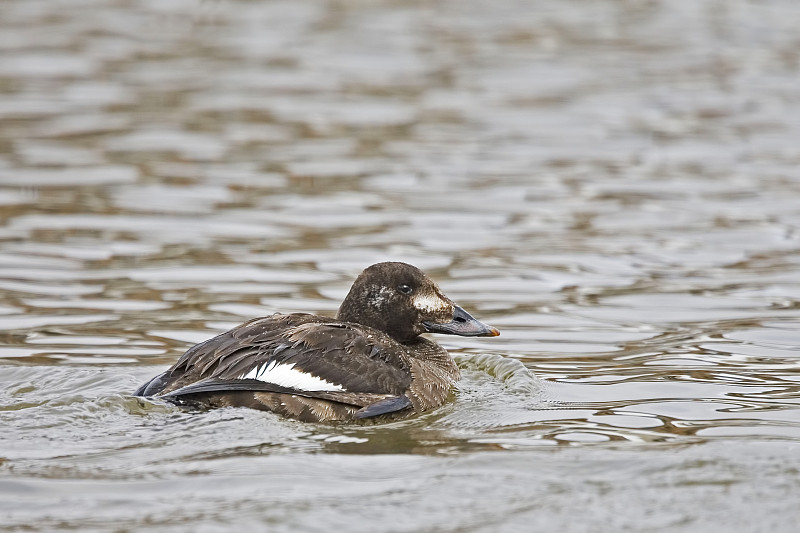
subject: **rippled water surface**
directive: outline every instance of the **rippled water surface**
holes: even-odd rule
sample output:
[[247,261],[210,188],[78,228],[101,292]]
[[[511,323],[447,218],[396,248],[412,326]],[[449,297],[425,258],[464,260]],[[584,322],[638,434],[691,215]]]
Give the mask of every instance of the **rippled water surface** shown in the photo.
[[[17,0],[0,7],[0,530],[159,531],[530,531],[795,531],[800,510],[800,5],[793,0],[520,2]],[[452,299],[503,331],[499,339],[440,338],[464,370],[452,403],[413,419],[379,425],[314,425],[241,409],[193,412],[129,396],[140,383],[170,365],[189,346],[254,316],[287,310],[333,314],[356,273],[380,260],[406,260],[428,271]]]

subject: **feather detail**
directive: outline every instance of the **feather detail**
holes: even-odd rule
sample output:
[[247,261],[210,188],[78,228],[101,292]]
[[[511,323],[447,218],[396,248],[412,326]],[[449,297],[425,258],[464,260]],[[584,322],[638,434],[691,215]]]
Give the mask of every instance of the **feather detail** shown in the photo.
[[302,371],[295,368],[296,363],[284,364],[280,364],[274,359],[269,362],[254,368],[249,372],[238,377],[237,379],[253,379],[278,385],[283,387],[296,389],[306,391],[344,391],[342,385],[332,383],[324,379]]

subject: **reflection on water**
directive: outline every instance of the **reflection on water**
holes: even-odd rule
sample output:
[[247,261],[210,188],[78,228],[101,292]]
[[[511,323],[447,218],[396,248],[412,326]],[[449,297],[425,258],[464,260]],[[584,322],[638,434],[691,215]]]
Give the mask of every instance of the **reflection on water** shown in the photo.
[[[0,514],[4,528],[100,530],[125,529],[193,530],[238,527],[290,531],[445,531],[794,530],[797,506],[786,496],[800,490],[800,275],[800,107],[797,96],[800,11],[791,1],[523,3],[271,2],[34,2],[6,1],[0,21],[0,356]],[[434,275],[448,295],[503,331],[498,339],[441,338],[464,371],[452,403],[414,419],[382,424],[312,425],[245,410],[189,411],[128,395],[144,380],[171,364],[187,347],[254,316],[285,310],[333,314],[355,275],[367,264],[390,259],[409,261]]]

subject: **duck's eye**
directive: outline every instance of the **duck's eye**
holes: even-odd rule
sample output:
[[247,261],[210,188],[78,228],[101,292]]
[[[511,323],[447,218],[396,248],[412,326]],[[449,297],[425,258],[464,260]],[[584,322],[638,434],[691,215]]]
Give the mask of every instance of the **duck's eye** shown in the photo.
[[404,294],[410,294],[413,290],[410,286],[405,284],[402,284],[397,287],[398,291],[399,291]]

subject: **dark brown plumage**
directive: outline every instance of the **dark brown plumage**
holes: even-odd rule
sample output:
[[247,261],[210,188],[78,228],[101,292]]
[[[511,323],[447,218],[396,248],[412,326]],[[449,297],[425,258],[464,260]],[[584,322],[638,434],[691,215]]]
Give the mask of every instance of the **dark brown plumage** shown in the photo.
[[403,263],[379,263],[366,269],[359,275],[341,306],[336,319],[303,313],[273,316],[254,319],[191,348],[168,370],[144,384],[134,394],[138,396],[157,396],[177,403],[211,406],[241,406],[264,410],[307,421],[348,420],[386,415],[403,416],[428,410],[443,404],[460,373],[449,354],[437,344],[420,336],[425,331],[470,336],[497,336],[497,330],[476,320],[446,297],[432,280],[416,267]]

